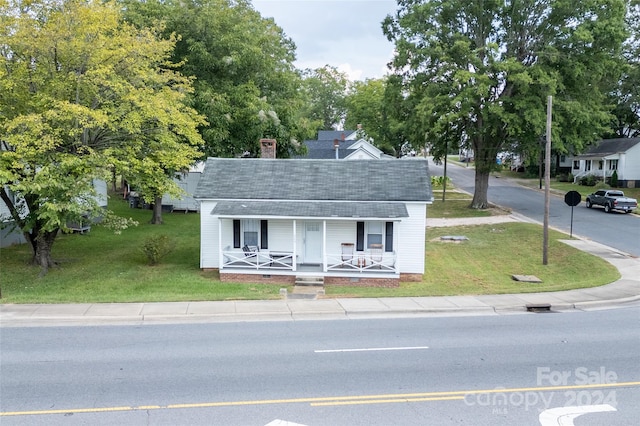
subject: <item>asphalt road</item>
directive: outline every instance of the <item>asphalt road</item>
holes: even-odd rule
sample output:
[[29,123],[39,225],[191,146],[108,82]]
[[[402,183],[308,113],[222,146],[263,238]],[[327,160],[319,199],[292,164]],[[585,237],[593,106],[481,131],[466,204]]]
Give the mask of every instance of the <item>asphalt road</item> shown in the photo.
[[[584,202],[573,208],[573,227],[571,220],[571,208],[565,204],[563,197],[552,195],[550,203],[549,223],[551,227],[604,244],[635,256],[640,256],[640,217],[636,215],[626,214],[618,212],[607,214],[600,208],[587,209]],[[489,182],[488,198],[491,203],[509,208],[513,211],[540,222],[544,222],[544,191],[526,188],[508,179],[498,178],[492,175]],[[447,166],[447,173],[456,187],[473,194],[475,186],[475,170],[471,167],[459,166],[450,162]],[[430,172],[434,176],[443,176],[443,165],[436,165],[429,159]],[[439,202],[441,198],[434,201]]]
[[477,425],[548,424],[579,405],[602,411],[581,416],[579,425],[636,425],[640,396],[640,306],[608,311],[556,314],[552,313],[497,316],[338,321],[271,322],[212,324],[1,329],[0,424],[6,425],[282,425],[286,421],[301,425],[389,425],[470,424]]

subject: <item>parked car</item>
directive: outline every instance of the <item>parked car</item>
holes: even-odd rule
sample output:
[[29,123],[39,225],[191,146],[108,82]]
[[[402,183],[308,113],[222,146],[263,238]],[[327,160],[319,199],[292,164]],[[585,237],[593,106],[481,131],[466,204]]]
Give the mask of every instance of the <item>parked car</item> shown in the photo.
[[586,201],[586,207],[590,208],[595,205],[599,205],[604,207],[604,211],[608,213],[614,210],[619,210],[628,213],[636,209],[638,205],[637,200],[629,197],[625,197],[623,191],[617,190],[599,190],[587,196]]

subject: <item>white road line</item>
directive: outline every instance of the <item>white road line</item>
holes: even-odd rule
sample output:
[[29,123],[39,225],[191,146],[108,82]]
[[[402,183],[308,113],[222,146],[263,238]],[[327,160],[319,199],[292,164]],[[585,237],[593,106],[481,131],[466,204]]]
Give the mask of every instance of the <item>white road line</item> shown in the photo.
[[378,351],[389,351],[412,350],[417,350],[428,349],[428,346],[417,346],[415,347],[392,347],[370,348],[364,348],[342,349],[318,350],[313,351],[316,353],[330,353],[351,352],[355,352]]
[[539,414],[539,419],[541,426],[574,426],[573,419],[587,413],[592,413],[612,411],[617,411],[615,408],[608,404],[604,404],[602,405],[592,405],[578,406],[560,407],[546,410]]

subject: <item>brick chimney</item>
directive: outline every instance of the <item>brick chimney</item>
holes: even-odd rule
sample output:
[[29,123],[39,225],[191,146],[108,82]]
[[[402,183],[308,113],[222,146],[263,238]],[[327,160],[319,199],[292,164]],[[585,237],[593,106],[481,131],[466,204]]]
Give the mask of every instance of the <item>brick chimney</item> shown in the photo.
[[265,158],[276,159],[276,139],[260,139],[261,158]]

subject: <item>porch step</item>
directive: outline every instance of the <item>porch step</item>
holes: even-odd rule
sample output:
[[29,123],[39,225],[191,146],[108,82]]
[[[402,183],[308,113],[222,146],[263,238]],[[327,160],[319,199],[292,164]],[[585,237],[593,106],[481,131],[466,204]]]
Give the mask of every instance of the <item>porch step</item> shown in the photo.
[[320,276],[319,277],[307,276],[296,276],[295,282],[295,286],[309,286],[316,287],[314,286],[324,287],[324,277]]
[[324,277],[296,277],[295,284],[292,292],[286,296],[289,299],[316,299],[318,295],[324,295]]

